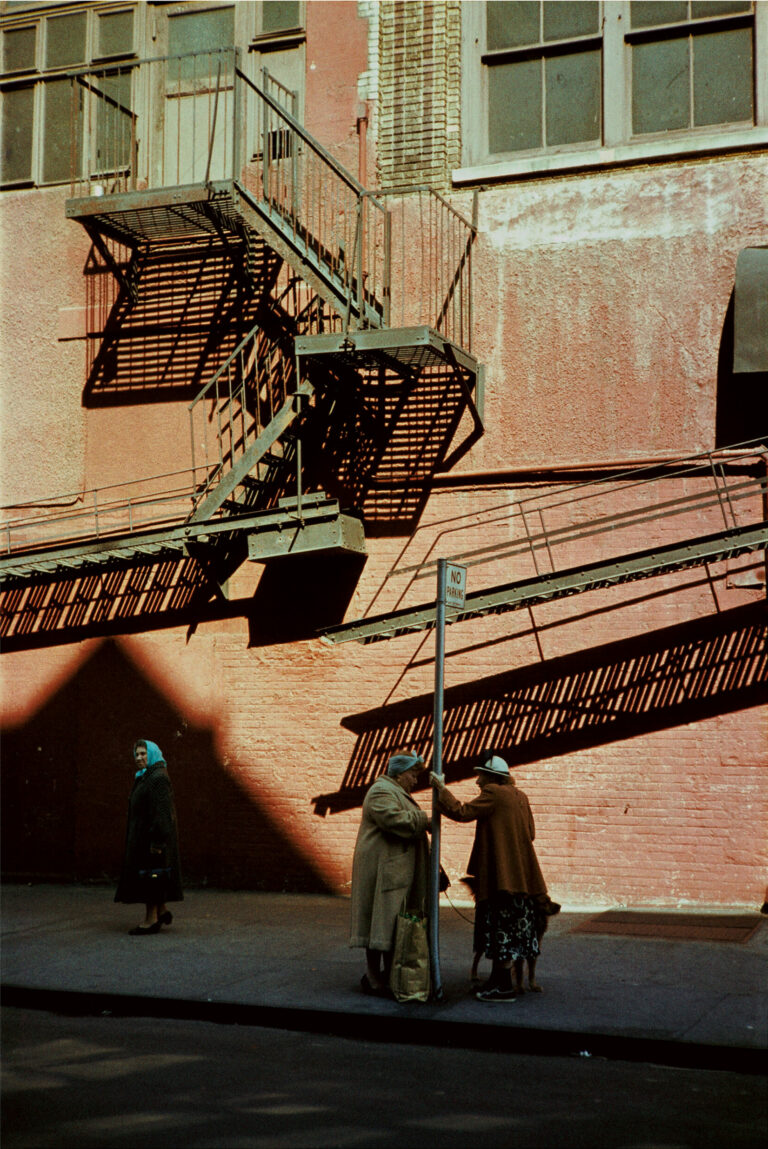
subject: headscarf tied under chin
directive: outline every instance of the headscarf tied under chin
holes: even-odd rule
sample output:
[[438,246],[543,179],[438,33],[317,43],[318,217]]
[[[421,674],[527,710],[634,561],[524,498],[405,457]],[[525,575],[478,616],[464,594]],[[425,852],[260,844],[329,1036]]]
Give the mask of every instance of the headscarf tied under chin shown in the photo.
[[165,764],[163,756],[157,744],[149,740],[141,739],[136,742],[134,746],[134,753],[137,746],[143,743],[146,747],[147,753],[147,762],[146,766],[136,771],[135,778],[141,777],[146,771],[150,767],[159,763]]
[[396,777],[408,770],[416,765],[423,765],[423,759],[421,756],[412,754],[397,754],[390,757],[387,768],[387,775],[391,777]]

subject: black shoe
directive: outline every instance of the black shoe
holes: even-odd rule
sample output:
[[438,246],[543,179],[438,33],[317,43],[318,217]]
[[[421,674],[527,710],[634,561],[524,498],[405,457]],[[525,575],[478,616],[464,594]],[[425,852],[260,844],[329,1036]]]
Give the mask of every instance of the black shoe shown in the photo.
[[490,1003],[503,1003],[514,1002],[517,998],[517,992],[513,989],[505,989],[497,985],[484,990],[478,991],[476,995],[477,1000]]
[[161,925],[171,925],[173,921],[173,914],[167,910],[159,916],[158,920]]
[[163,923],[159,920],[147,927],[137,926],[129,931],[129,936],[141,936],[155,934],[159,932]]

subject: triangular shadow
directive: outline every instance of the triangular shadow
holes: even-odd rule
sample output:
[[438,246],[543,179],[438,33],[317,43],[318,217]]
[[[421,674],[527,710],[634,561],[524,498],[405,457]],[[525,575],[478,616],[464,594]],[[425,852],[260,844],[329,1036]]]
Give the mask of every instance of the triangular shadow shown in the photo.
[[106,641],[20,726],[3,731],[2,869],[4,879],[67,881],[116,879],[121,864],[128,796],[132,780],[130,749],[137,736],[155,740],[166,756],[175,791],[184,879],[189,885],[328,893],[332,888],[302,848],[232,774],[237,765],[223,762],[216,747],[215,730],[192,723],[137,667],[116,642]]

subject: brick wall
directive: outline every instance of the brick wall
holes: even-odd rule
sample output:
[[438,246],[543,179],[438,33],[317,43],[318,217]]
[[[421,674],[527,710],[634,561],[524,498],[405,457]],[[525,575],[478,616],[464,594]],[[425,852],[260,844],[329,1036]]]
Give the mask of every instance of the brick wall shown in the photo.
[[453,0],[385,0],[380,4],[379,45],[378,153],[380,186],[386,188],[415,184],[427,184],[439,190],[449,186],[449,172],[460,163],[460,64],[461,4]]

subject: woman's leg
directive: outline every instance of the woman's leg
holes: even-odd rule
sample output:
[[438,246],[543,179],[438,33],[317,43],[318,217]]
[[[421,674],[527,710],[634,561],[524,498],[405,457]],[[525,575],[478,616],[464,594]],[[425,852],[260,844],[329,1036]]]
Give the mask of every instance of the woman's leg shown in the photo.
[[387,988],[389,980],[389,972],[391,968],[392,953],[366,947],[366,973],[371,987],[375,989],[382,989]]

